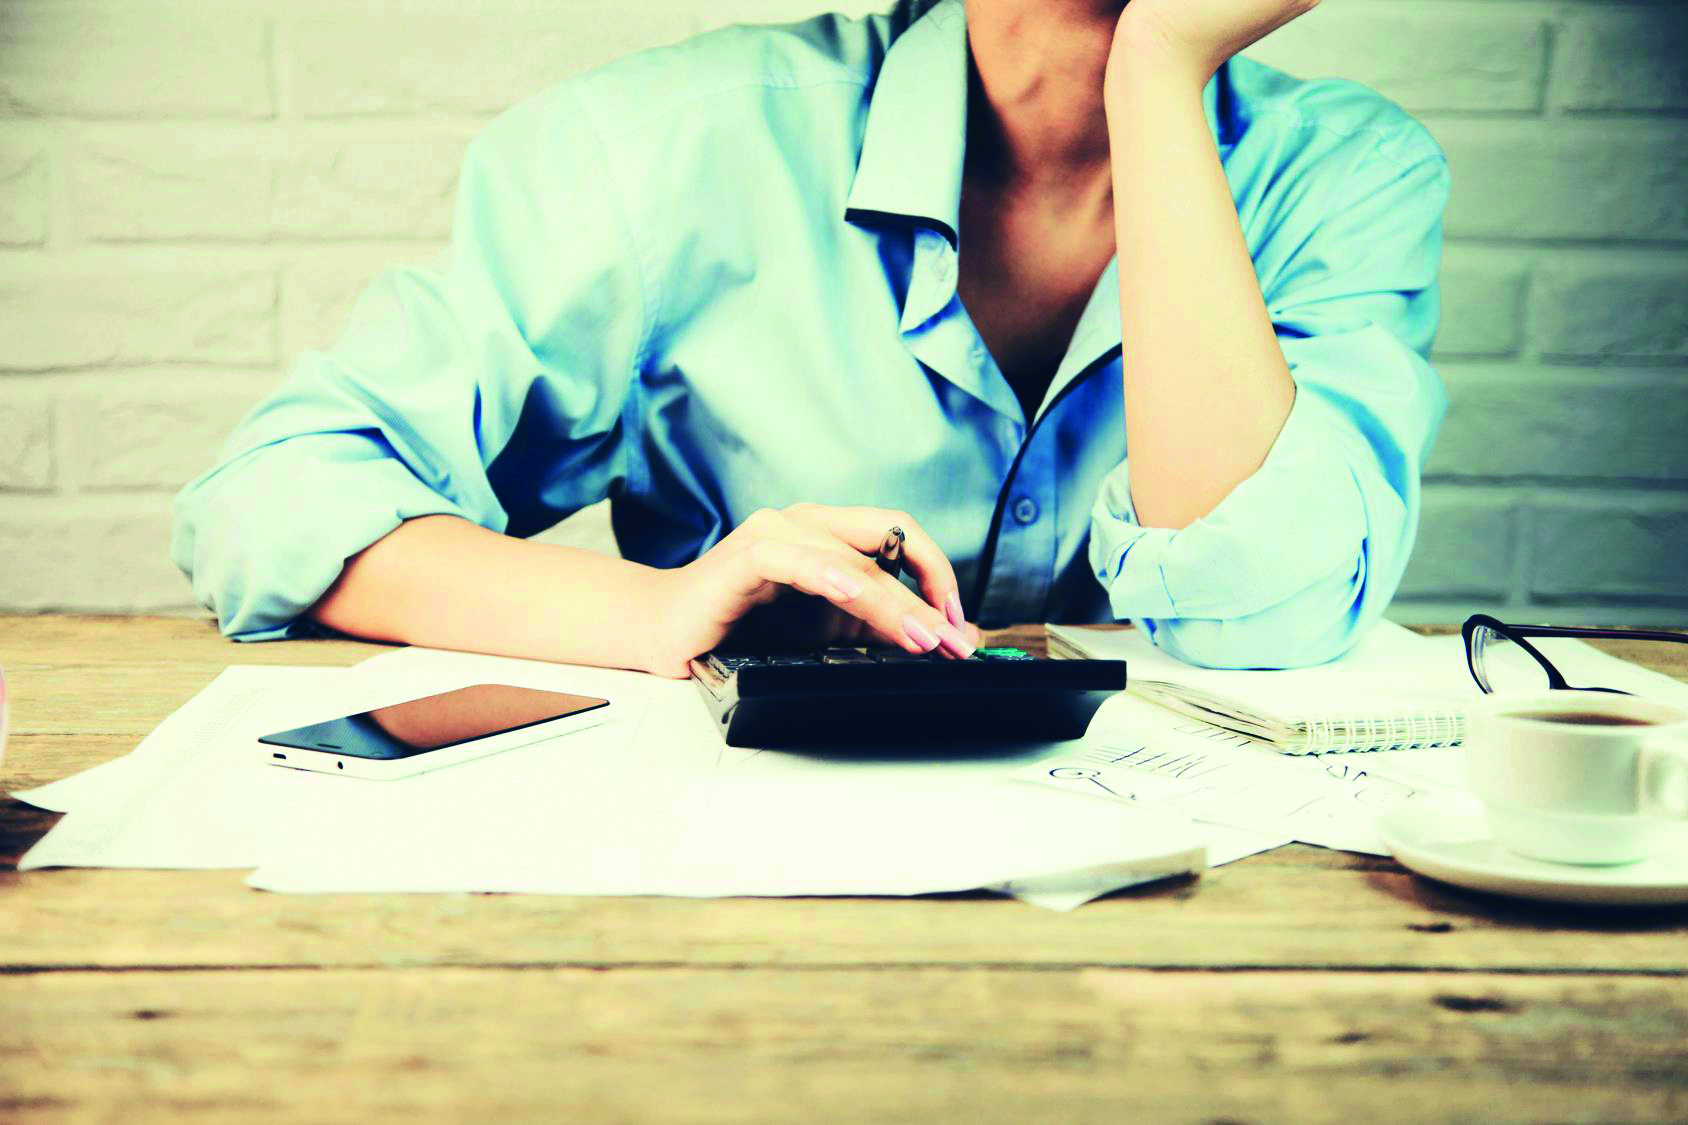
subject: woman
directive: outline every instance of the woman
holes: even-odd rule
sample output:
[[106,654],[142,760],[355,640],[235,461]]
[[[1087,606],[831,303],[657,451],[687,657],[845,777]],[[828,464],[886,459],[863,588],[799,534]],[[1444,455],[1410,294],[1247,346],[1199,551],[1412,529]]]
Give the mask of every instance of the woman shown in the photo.
[[[287,383],[239,426],[219,465],[178,498],[175,556],[231,636],[283,637],[315,621],[358,636],[686,675],[686,659],[719,644],[752,612],[788,644],[854,631],[917,651],[970,654],[980,623],[1136,619],[1168,651],[1206,665],[1279,667],[1340,654],[1392,597],[1417,528],[1420,467],[1446,403],[1429,365],[1447,166],[1428,134],[1392,104],[1349,82],[1302,82],[1231,55],[1312,6],[1309,0],[1001,0],[906,0],[886,16],[723,31],[629,58],[541,93],[502,115],[468,148],[451,248],[439,269],[392,268],[367,289],[335,348],[301,357]],[[523,539],[608,495],[623,559]],[[870,556],[892,524],[904,527],[918,594],[877,571]]]

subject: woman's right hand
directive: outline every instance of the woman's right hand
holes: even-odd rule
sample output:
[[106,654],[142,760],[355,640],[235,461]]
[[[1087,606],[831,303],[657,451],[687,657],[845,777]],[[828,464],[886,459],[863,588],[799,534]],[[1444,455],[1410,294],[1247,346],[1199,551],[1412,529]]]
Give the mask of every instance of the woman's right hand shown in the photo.
[[[648,671],[685,678],[689,659],[717,647],[748,614],[794,591],[826,600],[844,619],[913,654],[940,650],[950,658],[965,658],[973,652],[979,633],[964,621],[955,572],[939,547],[907,513],[882,509],[798,504],[782,510],[757,510],[700,558],[681,568],[657,572],[665,611]],[[904,563],[918,581],[922,597],[878,568],[875,555],[889,528],[900,527],[905,532]],[[793,647],[827,638],[797,638]]]

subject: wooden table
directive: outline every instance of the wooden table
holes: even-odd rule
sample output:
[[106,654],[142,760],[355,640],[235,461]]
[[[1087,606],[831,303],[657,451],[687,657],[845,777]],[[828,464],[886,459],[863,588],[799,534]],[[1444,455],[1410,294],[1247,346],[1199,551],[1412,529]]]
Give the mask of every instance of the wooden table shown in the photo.
[[[1293,845],[1187,880],[1134,889],[1062,916],[985,895],[911,899],[686,900],[494,896],[283,896],[245,889],[240,872],[15,871],[15,860],[56,818],[8,799],[0,804],[0,1121],[217,1121],[244,1116],[322,1121],[981,1121],[1688,1120],[1688,909],[1599,914],[1497,899],[1419,880],[1388,860]],[[27,788],[117,756],[230,663],[351,664],[375,648],[341,641],[234,646],[200,620],[0,617],[0,660],[12,679],[15,729],[0,787]],[[1617,643],[1602,647],[1684,677],[1688,662],[1675,646]]]

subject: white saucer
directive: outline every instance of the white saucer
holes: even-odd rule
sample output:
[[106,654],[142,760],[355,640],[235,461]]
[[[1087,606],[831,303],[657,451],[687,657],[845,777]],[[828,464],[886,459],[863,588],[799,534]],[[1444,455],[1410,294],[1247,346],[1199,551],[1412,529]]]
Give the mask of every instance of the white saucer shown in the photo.
[[1662,849],[1652,857],[1626,865],[1584,866],[1553,863],[1523,857],[1503,847],[1491,837],[1476,799],[1464,796],[1409,802],[1394,807],[1377,821],[1379,834],[1398,862],[1424,876],[1471,889],[1552,902],[1613,905],[1660,905],[1688,903],[1688,822],[1668,825]]

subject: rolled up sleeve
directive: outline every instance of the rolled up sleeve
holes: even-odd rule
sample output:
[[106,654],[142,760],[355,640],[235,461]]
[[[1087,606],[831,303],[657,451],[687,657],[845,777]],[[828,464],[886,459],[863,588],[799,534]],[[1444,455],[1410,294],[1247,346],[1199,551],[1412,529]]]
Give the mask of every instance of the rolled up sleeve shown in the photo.
[[[1269,312],[1296,388],[1293,407],[1261,466],[1204,517],[1178,530],[1141,527],[1131,501],[1128,460],[1105,479],[1092,514],[1090,562],[1117,619],[1135,619],[1159,646],[1188,662],[1215,667],[1284,667],[1320,663],[1340,655],[1379,617],[1395,593],[1415,539],[1419,516],[1421,468],[1446,409],[1446,393],[1427,360],[1439,310],[1436,280],[1448,183],[1447,164],[1422,132],[1418,146],[1431,152],[1407,163],[1377,153],[1360,162],[1330,199],[1315,230],[1287,222],[1268,244],[1255,253]],[[1318,196],[1304,191],[1300,206]]]
[[[637,248],[601,143],[565,85],[507,111],[470,144],[461,167],[450,247],[434,267],[389,267],[360,294],[345,332],[330,349],[301,353],[283,384],[241,421],[212,469],[186,486],[176,499],[172,554],[227,635],[249,640],[288,636],[306,627],[300,618],[334,582],[347,559],[414,517],[447,513],[498,531],[528,534],[605,495],[622,472],[620,413],[649,328]],[[521,488],[502,486],[514,475],[501,461],[521,466]]]

